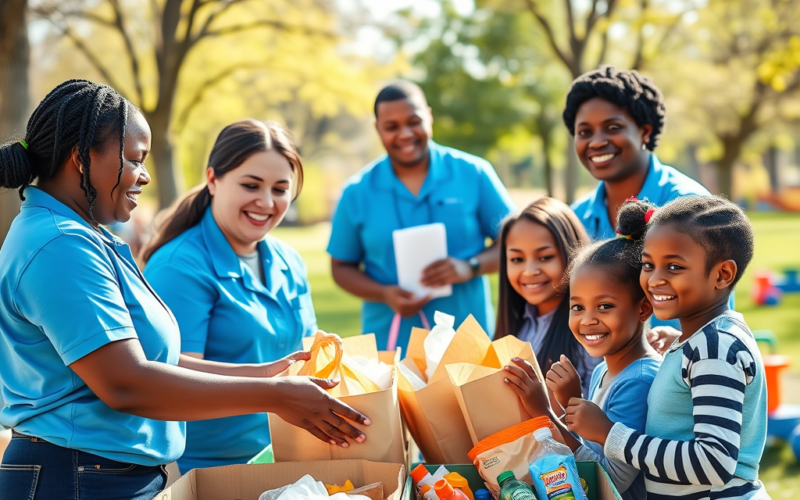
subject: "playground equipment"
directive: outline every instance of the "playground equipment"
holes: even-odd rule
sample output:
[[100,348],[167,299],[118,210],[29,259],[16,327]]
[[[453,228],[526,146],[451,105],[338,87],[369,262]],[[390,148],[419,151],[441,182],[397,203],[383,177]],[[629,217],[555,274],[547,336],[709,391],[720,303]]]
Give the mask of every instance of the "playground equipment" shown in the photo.
[[781,399],[781,372],[790,365],[790,357],[774,354],[777,344],[775,334],[768,330],[758,330],[753,332],[756,341],[768,345],[770,354],[763,356],[767,389],[768,424],[767,429],[768,437],[784,440],[790,442],[796,457],[800,460],[800,405],[782,404]]
[[783,278],[778,278],[771,272],[767,270],[759,270],[755,275],[755,282],[752,292],[752,299],[758,305],[775,306],[779,304],[784,293],[796,293],[800,292],[800,279],[798,278],[799,270],[791,268],[785,270]]

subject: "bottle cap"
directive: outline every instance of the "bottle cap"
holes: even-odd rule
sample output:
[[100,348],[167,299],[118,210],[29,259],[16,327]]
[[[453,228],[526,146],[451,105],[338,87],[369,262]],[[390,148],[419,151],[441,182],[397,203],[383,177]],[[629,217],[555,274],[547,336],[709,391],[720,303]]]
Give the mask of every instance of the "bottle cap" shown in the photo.
[[450,497],[454,495],[454,490],[452,486],[444,479],[439,479],[434,485],[434,489],[437,495],[441,499],[445,499]]
[[533,433],[535,439],[540,442],[544,441],[548,439],[552,439],[552,431],[547,427],[536,429]]
[[487,489],[483,488],[476,491],[475,491],[474,495],[474,499],[477,500],[492,500],[492,495]]
[[414,482],[417,483],[422,480],[425,476],[429,474],[429,472],[423,464],[420,464],[411,471],[411,476]]
[[516,479],[515,475],[513,471],[506,471],[502,473],[497,477],[497,483],[499,484],[506,480],[507,479],[511,478]]

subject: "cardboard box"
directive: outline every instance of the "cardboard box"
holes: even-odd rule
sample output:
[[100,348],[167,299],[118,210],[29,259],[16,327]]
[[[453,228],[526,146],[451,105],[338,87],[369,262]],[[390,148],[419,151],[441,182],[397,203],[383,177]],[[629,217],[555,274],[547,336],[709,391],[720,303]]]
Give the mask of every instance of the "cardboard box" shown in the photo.
[[256,500],[265,491],[278,488],[295,482],[307,474],[327,484],[342,484],[349,479],[358,488],[378,482],[383,482],[386,500],[401,500],[406,478],[406,470],[404,465],[371,462],[363,460],[342,460],[334,461],[290,462],[271,464],[234,465],[202,469],[193,469],[183,476],[169,488],[156,496],[153,500]]
[[[588,500],[622,500],[607,474],[597,462],[577,462],[579,474],[586,482],[588,486]],[[456,472],[463,476],[468,481],[470,489],[474,492],[485,487],[483,480],[474,466],[470,464],[458,465],[444,465],[451,472]],[[402,500],[415,500],[417,496],[415,492],[415,486],[410,476],[408,476]],[[439,466],[424,464],[430,472],[434,472]]]

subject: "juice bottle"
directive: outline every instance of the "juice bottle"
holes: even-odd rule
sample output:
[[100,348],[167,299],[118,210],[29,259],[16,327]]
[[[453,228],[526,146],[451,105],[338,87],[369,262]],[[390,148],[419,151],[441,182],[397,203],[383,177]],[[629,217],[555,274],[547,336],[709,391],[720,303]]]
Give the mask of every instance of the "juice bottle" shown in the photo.
[[574,456],[567,446],[553,439],[552,434],[549,428],[541,428],[534,431],[534,437],[539,444],[530,458],[529,470],[532,478],[535,491],[540,500],[587,500],[577,469]]
[[441,479],[434,484],[434,489],[437,495],[440,500],[469,500],[469,498],[461,491],[455,488],[445,479]]
[[537,500],[537,498],[529,485],[517,479],[516,478],[513,471],[505,471],[498,476],[497,481],[500,488],[499,500]]

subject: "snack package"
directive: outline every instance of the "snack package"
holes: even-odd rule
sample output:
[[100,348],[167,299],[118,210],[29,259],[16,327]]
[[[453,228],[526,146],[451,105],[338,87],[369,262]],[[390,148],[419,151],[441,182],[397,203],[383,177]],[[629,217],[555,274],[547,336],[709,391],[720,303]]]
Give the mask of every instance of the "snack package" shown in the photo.
[[481,476],[484,480],[488,490],[497,498],[500,490],[497,479],[502,472],[513,471],[516,478],[529,484],[533,484],[529,468],[529,460],[539,446],[533,434],[537,429],[549,428],[556,439],[562,440],[561,434],[548,417],[544,416],[529,420],[497,433],[479,442],[469,453],[469,457]]

